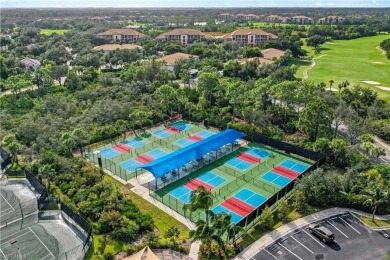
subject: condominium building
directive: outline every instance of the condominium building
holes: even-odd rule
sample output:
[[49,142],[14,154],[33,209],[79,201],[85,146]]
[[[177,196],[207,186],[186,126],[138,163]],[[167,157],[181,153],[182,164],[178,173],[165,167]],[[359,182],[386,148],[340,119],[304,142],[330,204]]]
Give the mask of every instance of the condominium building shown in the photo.
[[107,39],[111,42],[134,42],[139,41],[147,37],[143,34],[132,29],[110,29],[106,31],[101,33],[96,34],[100,37]]
[[174,30],[164,33],[156,37],[156,39],[162,40],[173,41],[179,42],[180,44],[185,45],[192,43],[196,41],[199,41],[207,39],[211,39],[213,38],[211,35],[207,34],[195,29],[174,29]]
[[260,29],[239,29],[223,36],[222,39],[230,39],[237,42],[244,44],[261,44],[268,41],[277,39],[278,37],[275,35],[271,33],[266,32]]

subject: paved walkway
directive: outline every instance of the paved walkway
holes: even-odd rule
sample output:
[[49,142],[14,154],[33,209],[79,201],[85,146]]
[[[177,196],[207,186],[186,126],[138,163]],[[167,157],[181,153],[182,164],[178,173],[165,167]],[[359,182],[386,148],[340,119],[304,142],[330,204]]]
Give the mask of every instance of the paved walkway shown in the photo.
[[[233,259],[250,259],[256,254],[271,243],[276,240],[294,230],[311,223],[322,219],[343,213],[349,212],[368,217],[371,217],[372,215],[365,212],[360,211],[352,209],[344,208],[333,208],[324,210],[296,220],[284,225],[262,237],[244,250]],[[390,220],[390,215],[386,215],[384,216],[376,216],[377,219]]]
[[308,77],[308,71],[310,71],[316,64],[315,59],[318,59],[326,55],[322,55],[318,57],[312,59],[311,62],[312,62],[310,66],[306,68],[303,72],[303,79],[307,79]]

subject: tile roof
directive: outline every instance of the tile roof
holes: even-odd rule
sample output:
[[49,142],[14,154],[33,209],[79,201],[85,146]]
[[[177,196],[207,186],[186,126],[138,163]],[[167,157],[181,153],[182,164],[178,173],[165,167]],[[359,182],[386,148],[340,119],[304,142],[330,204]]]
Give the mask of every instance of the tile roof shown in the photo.
[[269,48],[267,49],[261,50],[261,52],[263,55],[263,57],[264,59],[273,60],[273,58],[279,59],[279,58],[285,54],[285,51],[284,51],[277,49],[273,48]]
[[141,46],[134,44],[106,44],[104,45],[96,46],[92,49],[99,51],[103,50],[104,51],[111,51],[117,49],[129,49],[127,50],[136,49],[142,49],[142,46]]
[[271,33],[266,32],[260,29],[239,29],[235,31],[234,31],[231,33],[227,34],[222,37],[224,39],[230,39],[234,36],[239,35],[253,35],[251,34],[258,35],[270,35],[271,37],[271,39],[275,39],[279,38],[275,35]]
[[100,36],[115,35],[137,35],[141,38],[145,37],[145,35],[144,34],[139,32],[132,29],[110,29],[104,32],[103,32],[96,34]]
[[174,65],[178,60],[183,59],[187,59],[191,57],[197,58],[199,56],[187,54],[186,53],[182,53],[178,52],[173,54],[164,56],[160,58],[156,59],[156,61],[163,62],[165,62],[167,66],[168,65]]
[[21,63],[27,65],[32,64],[39,65],[37,66],[41,65],[40,61],[30,58],[27,57],[20,60]]
[[214,38],[211,35],[207,34],[195,29],[175,29],[168,32],[161,34],[155,38],[158,39],[165,39],[165,36],[172,35],[204,35],[206,39]]

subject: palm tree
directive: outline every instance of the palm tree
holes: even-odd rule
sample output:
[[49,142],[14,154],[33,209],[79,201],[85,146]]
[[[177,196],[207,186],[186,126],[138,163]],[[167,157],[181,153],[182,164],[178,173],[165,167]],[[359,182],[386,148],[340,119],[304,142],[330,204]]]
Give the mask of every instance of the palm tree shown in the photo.
[[72,154],[72,150],[77,144],[73,137],[72,137],[70,133],[66,132],[61,135],[62,144],[68,149],[68,150],[70,154]]
[[203,244],[207,245],[208,253],[208,259],[210,259],[212,242],[216,242],[219,245],[223,245],[223,242],[219,234],[217,227],[213,225],[211,226],[208,225],[207,222],[202,219],[201,219],[196,222],[196,224],[197,228],[195,230],[191,230],[190,232],[190,236],[193,241],[197,241],[198,240],[202,242],[202,244]]
[[20,146],[16,141],[12,141],[8,146],[9,149],[13,156],[15,162],[18,162],[17,154],[20,148]]
[[212,214],[213,214],[210,208],[213,204],[213,198],[214,200],[213,194],[209,191],[206,190],[203,186],[199,186],[197,189],[192,191],[190,195],[190,203],[184,205],[183,210],[187,211],[194,212],[200,209],[200,210],[204,210],[205,214],[205,217],[207,226],[209,226],[209,219]]
[[127,124],[125,120],[120,119],[116,121],[115,125],[118,131],[122,133],[123,133],[123,141],[127,140],[126,139]]
[[230,239],[235,237],[236,234],[243,231],[243,228],[239,226],[236,226],[231,220],[232,217],[231,214],[225,213],[218,213],[213,216],[212,222],[214,226],[218,229],[219,236],[221,237],[226,234],[225,248],[224,249],[226,253],[227,246],[229,243]]
[[378,208],[382,203],[387,202],[390,200],[388,191],[384,191],[382,187],[373,187],[373,185],[369,185],[369,188],[364,192],[367,193],[363,195],[365,198],[364,204],[369,204],[373,209],[372,217],[372,221],[375,222],[375,214]]
[[329,80],[329,90],[333,89],[332,88],[333,83],[334,85],[334,80],[330,79],[332,80]]
[[197,189],[192,191],[190,195],[190,203],[184,205],[183,210],[186,211],[194,212],[198,210],[204,210],[205,214],[205,221],[201,219],[196,222],[197,228],[191,235],[191,237],[194,241],[199,240],[203,243],[207,245],[208,249],[208,255],[210,258],[211,250],[211,245],[213,240],[212,236],[215,232],[215,227],[210,228],[210,217],[213,217],[213,212],[209,209],[213,204],[213,200],[214,198],[211,192],[206,190],[203,186],[199,186]]
[[86,132],[81,128],[77,128],[73,130],[72,135],[72,136],[77,143],[78,143],[80,151],[80,154],[83,155],[83,142],[86,136]]

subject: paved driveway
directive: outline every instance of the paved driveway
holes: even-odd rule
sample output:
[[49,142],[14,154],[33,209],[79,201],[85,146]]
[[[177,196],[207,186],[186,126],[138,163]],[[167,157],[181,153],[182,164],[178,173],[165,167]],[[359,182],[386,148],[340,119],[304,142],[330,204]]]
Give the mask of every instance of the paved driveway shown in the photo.
[[320,260],[324,259],[335,260],[378,260],[384,260],[388,251],[390,251],[390,230],[382,230],[376,231],[366,228],[356,217],[349,213],[337,215],[329,218],[323,219],[314,223],[320,223],[332,231],[335,235],[335,243],[326,244],[316,237],[311,234],[307,229],[308,225],[301,228],[297,229],[277,240],[255,255],[252,259],[261,260],[273,260],[277,259],[286,260],[302,260],[311,259]]

